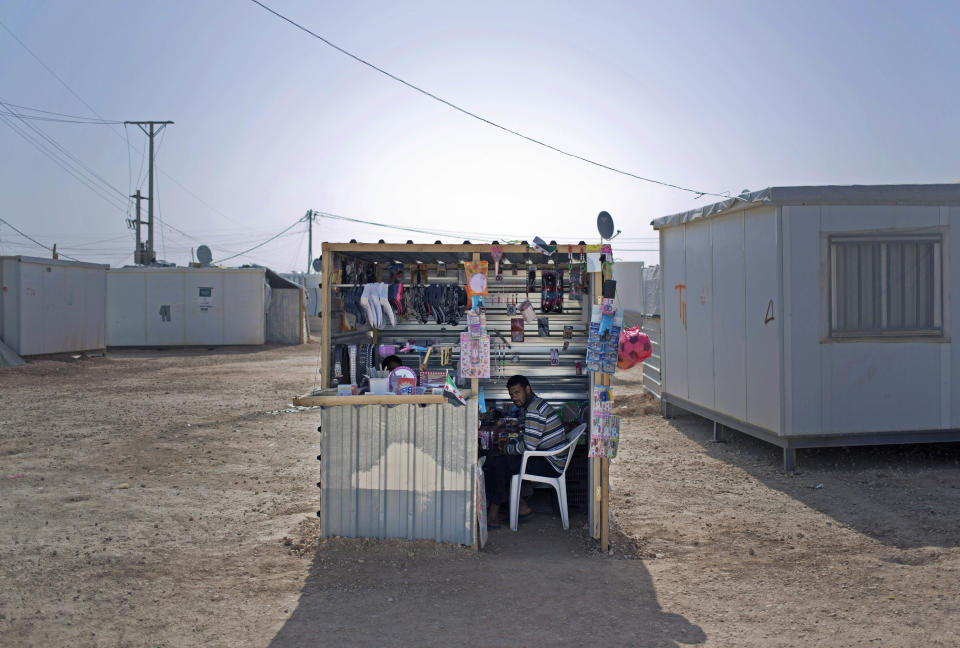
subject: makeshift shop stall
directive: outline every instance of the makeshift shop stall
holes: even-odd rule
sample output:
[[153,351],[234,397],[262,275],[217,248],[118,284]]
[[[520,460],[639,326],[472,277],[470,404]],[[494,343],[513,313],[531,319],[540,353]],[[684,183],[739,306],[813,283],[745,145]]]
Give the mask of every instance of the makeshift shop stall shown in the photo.
[[[323,536],[427,539],[478,546],[487,528],[478,526],[478,456],[495,438],[496,423],[489,415],[499,405],[509,404],[506,383],[511,374],[527,375],[536,393],[558,409],[569,423],[590,422],[596,433],[584,438],[581,450],[583,504],[595,537],[607,547],[608,455],[615,453],[617,428],[610,406],[609,376],[615,368],[619,324],[615,313],[601,314],[601,252],[611,259],[609,246],[559,245],[536,249],[525,244],[491,245],[324,243],[322,247],[322,313],[319,388],[294,400],[297,405],[320,406],[321,528]],[[404,365],[387,373],[380,370],[382,359],[396,355]],[[607,338],[602,342],[598,332],[605,327]]]

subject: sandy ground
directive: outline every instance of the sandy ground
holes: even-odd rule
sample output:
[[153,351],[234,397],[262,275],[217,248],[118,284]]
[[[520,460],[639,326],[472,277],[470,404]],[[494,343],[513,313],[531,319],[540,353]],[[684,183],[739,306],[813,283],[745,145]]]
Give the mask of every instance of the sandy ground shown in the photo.
[[278,414],[294,395],[312,388],[317,364],[317,346],[110,352],[106,358],[47,358],[0,372],[0,646],[570,646],[590,644],[616,646],[956,646],[960,613],[959,451],[956,445],[802,451],[798,473],[781,473],[778,450],[732,432],[722,444],[712,442],[712,428],[696,417],[664,421],[640,392],[638,370],[616,376],[616,405],[625,418],[620,456],[612,464],[614,554],[601,554],[585,533],[583,515],[573,515],[571,532],[562,532],[558,516],[541,513],[515,533],[495,530],[485,551],[425,542],[342,540],[317,541],[317,410]]

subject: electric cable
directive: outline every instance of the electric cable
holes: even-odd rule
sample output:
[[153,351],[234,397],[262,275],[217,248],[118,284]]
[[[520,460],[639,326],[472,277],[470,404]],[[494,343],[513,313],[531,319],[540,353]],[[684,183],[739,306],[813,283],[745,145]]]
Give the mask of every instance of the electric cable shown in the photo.
[[697,198],[707,195],[727,198],[731,197],[729,192],[718,193],[698,190],[642,176],[610,166],[562,149],[492,121],[466,109],[401,78],[346,50],[300,24],[278,12],[258,0],[249,0],[270,13],[343,54],[407,87],[447,106],[461,113],[501,130],[561,154],[610,171],[639,180],[695,194]]
[[[0,19],[0,26],[28,53],[72,95],[92,113],[101,120],[108,121],[101,115],[77,93],[51,68],[11,30]],[[159,166],[156,171],[163,174],[185,192],[212,211],[230,222],[241,225],[238,221],[210,203],[188,188]],[[110,129],[121,141],[126,138],[110,123]],[[134,145],[135,150],[140,151],[141,155],[146,155],[143,151]]]
[[[26,234],[4,219],[0,217],[0,222],[5,224],[19,234],[39,246],[51,252],[55,251],[50,247],[43,244]],[[69,255],[58,252],[57,254],[73,261],[79,261],[79,260]]]
[[7,117],[0,115],[0,119],[35,148],[59,166],[69,173],[82,184],[122,213],[125,213],[126,207],[126,203],[120,206],[114,201],[113,197],[105,192],[74,168],[61,160],[55,153],[33,138],[24,130],[14,122],[10,121]]
[[275,235],[260,243],[242,252],[231,255],[233,256],[226,257],[214,262],[214,266],[223,262],[248,253],[265,245],[288,231],[300,223],[303,222],[305,217],[302,217],[297,219],[294,223],[285,228]]

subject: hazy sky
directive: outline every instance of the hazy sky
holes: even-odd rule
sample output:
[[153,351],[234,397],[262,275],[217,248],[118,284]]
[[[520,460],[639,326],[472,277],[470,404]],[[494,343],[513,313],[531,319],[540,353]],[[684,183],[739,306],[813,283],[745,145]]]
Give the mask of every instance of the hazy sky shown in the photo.
[[[404,2],[265,0],[272,8],[399,77],[498,123],[577,154],[650,178],[711,192],[754,190],[772,185],[954,182],[960,177],[960,2],[857,2]],[[211,246],[215,261],[252,246],[291,225],[310,208],[375,222],[501,238],[596,239],[595,214],[607,209],[624,232],[614,243],[618,259],[657,261],[651,219],[714,201],[611,173],[547,150],[469,118],[362,65],[245,0],[1,0],[0,20],[37,58],[0,26],[0,102],[84,117],[94,114],[38,61],[37,57],[102,117],[112,120],[171,120],[157,152],[158,214],[171,227],[157,227],[157,256],[183,265],[200,242]],[[0,216],[35,239],[81,259],[120,265],[132,262],[133,232],[126,228],[131,193],[140,186],[145,194],[144,135],[135,127],[29,121],[96,175],[86,187],[18,134],[11,123],[37,140],[42,136],[0,108]],[[306,225],[298,225],[273,242],[227,264],[261,263],[282,271],[307,267]],[[315,256],[321,241],[432,241],[439,237],[321,219],[314,227]],[[0,222],[0,254],[48,254]],[[77,164],[55,149],[60,164]]]

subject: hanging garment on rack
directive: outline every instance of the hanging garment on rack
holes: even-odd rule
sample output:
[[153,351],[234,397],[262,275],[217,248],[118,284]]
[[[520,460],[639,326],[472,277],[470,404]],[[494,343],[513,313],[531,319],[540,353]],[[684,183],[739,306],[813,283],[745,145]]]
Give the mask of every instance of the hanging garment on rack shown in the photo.
[[386,318],[382,318],[382,325],[386,326],[389,321],[389,326],[396,326],[397,321],[388,296],[389,286],[385,283],[380,283],[376,285],[376,293],[380,309],[386,314]]

